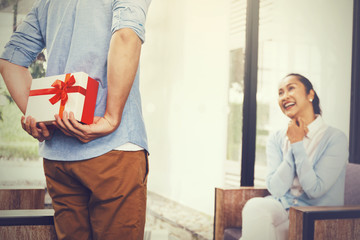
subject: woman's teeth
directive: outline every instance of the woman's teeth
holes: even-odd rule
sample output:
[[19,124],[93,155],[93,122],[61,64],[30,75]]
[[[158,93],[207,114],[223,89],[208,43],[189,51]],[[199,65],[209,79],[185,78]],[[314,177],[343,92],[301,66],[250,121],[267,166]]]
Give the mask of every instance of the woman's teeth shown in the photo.
[[283,106],[286,108],[287,108],[291,107],[295,105],[295,103],[287,103]]

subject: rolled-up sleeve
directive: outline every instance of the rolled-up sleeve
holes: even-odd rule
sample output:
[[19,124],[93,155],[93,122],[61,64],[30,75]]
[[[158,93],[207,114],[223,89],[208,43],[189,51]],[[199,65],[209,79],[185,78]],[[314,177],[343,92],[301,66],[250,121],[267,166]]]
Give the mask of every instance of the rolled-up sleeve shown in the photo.
[[112,30],[111,28],[112,33],[120,29],[125,28],[129,28],[133,30],[144,43],[145,39],[145,24],[147,12],[150,4],[152,0],[114,0],[112,3],[112,10],[113,14],[112,23]]
[[40,29],[38,20],[37,15],[36,3],[23,22],[19,25],[17,29],[12,35],[9,42],[5,46],[4,50],[0,57],[10,62],[21,66],[28,67],[35,59],[40,52],[44,49],[45,45]]

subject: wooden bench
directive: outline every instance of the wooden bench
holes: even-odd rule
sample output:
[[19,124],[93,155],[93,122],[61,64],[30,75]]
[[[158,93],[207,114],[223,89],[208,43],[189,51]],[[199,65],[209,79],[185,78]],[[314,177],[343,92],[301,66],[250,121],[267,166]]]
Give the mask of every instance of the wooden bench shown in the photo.
[[[317,206],[305,207],[291,207],[289,214],[289,240],[295,240],[327,239],[336,240],[360,239],[360,189],[358,185],[360,181],[360,164],[355,164],[351,163],[347,165],[345,183],[345,206],[329,207],[321,207]],[[243,187],[236,189],[229,189],[215,188],[214,240],[237,240],[241,237],[242,213],[243,206],[250,198],[257,197],[263,197],[269,194],[265,188]]]
[[0,190],[0,239],[13,240],[23,239],[50,240],[57,240],[56,235],[53,218],[54,214],[54,209],[44,209],[45,205],[44,203],[45,195],[45,188],[41,187],[3,187]]
[[25,239],[48,240],[57,240],[53,219],[54,211],[53,209],[32,209],[30,210],[0,210],[0,239],[13,240]]
[[360,239],[360,205],[356,206],[325,207],[316,206],[306,207],[294,207],[290,208],[290,222],[289,239],[296,240],[300,240],[304,239],[308,240],[335,239]]

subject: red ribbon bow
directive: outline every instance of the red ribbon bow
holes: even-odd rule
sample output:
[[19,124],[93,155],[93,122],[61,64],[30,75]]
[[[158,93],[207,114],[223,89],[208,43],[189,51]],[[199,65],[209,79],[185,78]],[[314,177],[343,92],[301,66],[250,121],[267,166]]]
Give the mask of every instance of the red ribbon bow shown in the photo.
[[71,88],[75,83],[75,79],[73,75],[69,78],[68,76],[69,76],[67,73],[65,80],[65,82],[62,81],[57,79],[51,86],[55,88],[56,89],[56,93],[53,97],[49,99],[50,103],[54,105],[57,102],[61,100],[61,105],[65,105],[68,99],[68,93]]
[[35,90],[31,90],[29,96],[34,96],[50,94],[55,94],[54,96],[49,99],[50,103],[53,105],[59,101],[61,101],[60,104],[59,116],[62,118],[63,113],[65,106],[66,103],[68,99],[68,93],[71,93],[78,92],[84,95],[86,94],[86,90],[82,87],[78,86],[72,86],[76,83],[74,76],[70,74],[66,74],[65,80],[63,81],[62,81],[58,79],[50,86],[54,88],[52,88]]

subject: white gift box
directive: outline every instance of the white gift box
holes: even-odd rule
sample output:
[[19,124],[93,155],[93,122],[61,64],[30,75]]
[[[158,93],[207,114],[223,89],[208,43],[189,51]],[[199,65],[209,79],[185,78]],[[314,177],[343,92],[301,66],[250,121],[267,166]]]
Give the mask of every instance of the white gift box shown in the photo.
[[61,118],[63,111],[69,112],[73,112],[76,120],[86,124],[91,124],[93,121],[97,95],[98,87],[99,83],[83,72],[76,72],[78,73],[73,73],[34,79],[32,81],[25,117],[30,116],[36,119],[37,122],[43,122],[46,124],[55,121],[54,115],[59,114]]

